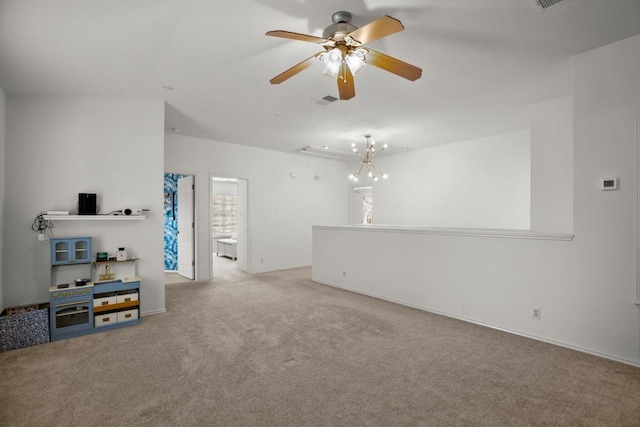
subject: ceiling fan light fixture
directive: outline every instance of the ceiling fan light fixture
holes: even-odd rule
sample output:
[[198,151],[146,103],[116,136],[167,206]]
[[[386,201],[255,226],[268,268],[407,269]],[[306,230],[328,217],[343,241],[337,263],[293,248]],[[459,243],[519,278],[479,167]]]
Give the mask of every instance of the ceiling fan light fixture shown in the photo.
[[323,54],[321,58],[325,66],[323,73],[325,75],[332,78],[337,78],[342,60],[342,52],[339,48],[335,48]]
[[363,59],[358,55],[352,52],[346,56],[345,60],[351,72],[354,77],[358,75],[358,74],[362,72],[366,66],[366,64]]
[[404,30],[402,23],[393,17],[386,15],[359,28],[351,24],[351,14],[345,11],[338,11],[331,16],[333,24],[324,29],[322,37],[281,30],[269,31],[265,35],[308,42],[322,46],[324,50],[313,55],[269,80],[270,84],[279,84],[308,68],[319,59],[325,64],[323,74],[336,80],[341,101],[355,97],[354,76],[362,72],[366,65],[370,65],[392,73],[411,81],[421,78],[422,70],[417,67],[399,60],[390,56],[366,47],[366,44]]

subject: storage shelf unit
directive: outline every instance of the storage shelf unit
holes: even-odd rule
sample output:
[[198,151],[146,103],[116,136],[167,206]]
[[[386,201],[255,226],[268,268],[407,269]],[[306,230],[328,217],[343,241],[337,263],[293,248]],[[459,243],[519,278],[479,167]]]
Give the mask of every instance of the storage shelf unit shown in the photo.
[[[140,281],[124,282],[117,280],[111,282],[107,282],[100,284],[95,284],[94,289],[94,309],[93,307],[95,332],[100,332],[138,324],[140,323],[139,308],[139,297]],[[100,304],[95,301],[102,301]]]
[[[135,272],[137,258],[119,261],[108,261],[92,262],[92,237],[87,237],[73,238],[55,238],[51,240],[51,265],[53,285],[50,289],[50,328],[52,341],[140,324],[140,279]],[[82,286],[70,284],[68,288],[59,289],[55,283],[68,283],[70,276],[66,275],[67,282],[62,280],[62,269],[73,269],[84,275],[87,271],[87,277],[92,277],[92,265],[97,270],[103,267],[107,269],[110,265],[121,267],[114,269],[120,274],[108,275],[109,280],[91,281]],[[96,271],[95,277],[99,277]]]

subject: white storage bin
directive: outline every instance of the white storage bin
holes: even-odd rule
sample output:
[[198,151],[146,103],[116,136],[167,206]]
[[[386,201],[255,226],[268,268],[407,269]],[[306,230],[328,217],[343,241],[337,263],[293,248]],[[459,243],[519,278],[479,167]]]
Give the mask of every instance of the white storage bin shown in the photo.
[[117,298],[115,294],[112,295],[104,296],[94,298],[94,307],[103,307],[107,306],[114,305],[117,303]]
[[128,293],[124,292],[120,293],[116,296],[116,302],[119,303],[129,302],[134,301],[138,301],[138,292],[133,291],[133,292]]
[[117,313],[117,319],[118,323],[126,322],[136,320],[138,319],[138,310],[136,309],[132,309],[134,310],[129,310],[121,311]]
[[94,318],[96,328],[105,326],[115,324],[118,322],[118,318],[117,313],[110,313],[108,314],[96,315]]

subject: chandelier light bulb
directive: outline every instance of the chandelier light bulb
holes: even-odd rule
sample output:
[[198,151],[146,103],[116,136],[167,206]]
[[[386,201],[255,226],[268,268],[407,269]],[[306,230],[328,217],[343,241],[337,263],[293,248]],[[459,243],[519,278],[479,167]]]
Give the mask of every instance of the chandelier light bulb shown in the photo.
[[350,180],[354,180],[355,178],[356,177],[352,174],[350,174],[349,177]]
[[386,173],[382,175],[383,180],[384,179],[387,179],[388,177],[388,176]]
[[374,181],[378,181],[378,177],[377,176],[373,178]]
[[368,176],[371,177],[373,176],[373,173],[370,171],[369,170]]

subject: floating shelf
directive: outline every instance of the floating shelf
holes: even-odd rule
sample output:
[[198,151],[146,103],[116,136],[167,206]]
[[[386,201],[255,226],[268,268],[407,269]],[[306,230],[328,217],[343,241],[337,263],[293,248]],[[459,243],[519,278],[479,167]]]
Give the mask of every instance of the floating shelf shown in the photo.
[[89,220],[94,221],[98,220],[107,221],[121,221],[142,220],[146,218],[146,215],[132,215],[128,216],[124,215],[43,215],[43,220],[54,221],[66,221]]
[[[97,267],[98,265],[107,264],[112,264],[125,263],[130,262],[128,263],[139,261],[139,258],[130,258],[126,260],[98,261],[94,261],[93,264]],[[138,279],[135,280],[139,280],[139,277]]]
[[94,313],[99,313],[113,310],[117,310],[129,308],[136,308],[140,305],[138,300],[134,300],[136,301],[131,301],[114,304],[112,304],[105,306],[94,306]]

